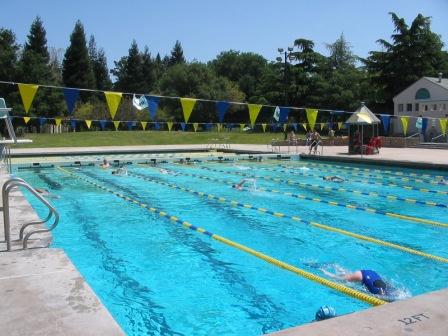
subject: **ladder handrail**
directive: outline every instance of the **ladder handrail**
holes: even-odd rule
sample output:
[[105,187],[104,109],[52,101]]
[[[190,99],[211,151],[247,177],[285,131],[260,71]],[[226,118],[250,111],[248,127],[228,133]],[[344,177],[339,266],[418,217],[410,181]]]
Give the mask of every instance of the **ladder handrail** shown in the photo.
[[432,142],[437,139],[441,137],[446,135],[446,133],[442,133],[444,134],[441,134],[431,138],[431,142]]
[[11,250],[10,224],[9,211],[9,194],[11,190],[15,187],[21,186],[26,188],[34,195],[48,208],[49,212],[45,220],[41,221],[34,221],[29,223],[23,224],[20,230],[19,240],[21,240],[23,236],[24,229],[31,225],[42,224],[50,220],[53,214],[54,216],[54,221],[48,229],[40,229],[28,232],[23,240],[23,248],[26,249],[28,240],[30,236],[36,233],[48,232],[54,229],[57,225],[59,221],[59,214],[51,204],[41,195],[32,187],[26,182],[22,179],[14,177],[10,179],[3,184],[2,191],[3,209],[4,227],[4,231],[5,239],[7,247],[7,251]]

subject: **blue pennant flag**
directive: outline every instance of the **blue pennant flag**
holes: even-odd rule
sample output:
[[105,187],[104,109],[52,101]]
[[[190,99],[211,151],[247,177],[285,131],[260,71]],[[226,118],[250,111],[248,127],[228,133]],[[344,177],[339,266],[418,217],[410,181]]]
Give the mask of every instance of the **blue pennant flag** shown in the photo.
[[280,107],[280,111],[279,120],[280,123],[284,123],[288,120],[288,116],[290,111],[290,108],[288,107]]
[[230,105],[230,103],[225,101],[217,101],[216,104],[217,111],[218,117],[219,122],[222,123],[224,119],[224,117]]
[[45,123],[47,119],[43,117],[39,117],[39,122],[41,128]]
[[228,123],[227,126],[227,128],[229,131],[233,129],[235,125],[232,123]]
[[128,121],[127,124],[128,130],[132,130],[132,129],[136,124],[136,122],[134,121]]
[[148,105],[149,114],[151,118],[151,119],[155,119],[156,113],[158,108],[159,100],[160,102],[160,97],[154,96],[146,96],[146,100]]
[[206,131],[210,131],[212,129],[213,125],[212,123],[207,123],[203,126],[205,126]]
[[73,88],[64,88],[63,91],[67,106],[67,107],[69,114],[72,114],[74,109],[75,104],[78,99],[80,90]]
[[99,120],[100,126],[102,131],[103,129],[104,131],[107,122],[106,120]]
[[71,119],[70,124],[73,130],[77,129],[76,128],[77,122],[76,120],[72,120]]
[[295,132],[297,132],[298,124],[296,123],[292,123],[292,125],[294,129]]
[[186,124],[185,122],[181,122],[180,124],[183,132],[184,130],[185,132]]
[[154,129],[159,130],[160,130],[160,123],[159,122],[155,122],[154,125]]
[[428,118],[423,118],[422,121],[421,134],[425,134],[426,132],[426,131],[428,124]]
[[381,120],[382,120],[384,132],[387,134],[388,134],[388,132],[390,121],[390,115],[380,115]]

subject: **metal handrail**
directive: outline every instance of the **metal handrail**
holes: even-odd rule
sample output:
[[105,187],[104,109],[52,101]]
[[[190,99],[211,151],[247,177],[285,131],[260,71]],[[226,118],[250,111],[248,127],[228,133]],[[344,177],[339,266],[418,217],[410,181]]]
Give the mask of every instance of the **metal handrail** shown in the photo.
[[431,138],[431,142],[435,142],[433,141],[441,137],[447,135],[445,134],[441,134],[435,137]]
[[[48,232],[54,229],[57,225],[59,221],[59,214],[51,204],[41,195],[38,192],[22,179],[18,178],[12,178],[5,182],[2,188],[3,211],[4,227],[4,233],[7,249],[7,251],[11,251],[10,223],[9,208],[9,194],[11,190],[15,187],[21,186],[26,188],[34,195],[48,208],[49,212],[47,216],[44,220],[40,221],[35,221],[22,225],[19,235],[19,241],[23,239],[23,243],[23,249],[27,248],[28,239],[29,239],[31,235],[38,233]],[[54,222],[46,229],[40,229],[28,232],[23,238],[25,228],[31,225],[43,224],[49,221],[54,214]]]
[[420,134],[422,133],[419,132],[417,133],[416,133],[405,138],[408,139],[421,135]]

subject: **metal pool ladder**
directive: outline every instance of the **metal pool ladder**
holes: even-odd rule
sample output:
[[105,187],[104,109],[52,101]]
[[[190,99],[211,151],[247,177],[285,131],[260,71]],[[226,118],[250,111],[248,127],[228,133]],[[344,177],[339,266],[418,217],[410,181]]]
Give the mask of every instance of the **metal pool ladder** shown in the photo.
[[[15,242],[19,242],[22,241],[23,249],[27,249],[28,240],[30,236],[39,233],[48,232],[54,229],[57,225],[59,221],[59,215],[55,208],[41,195],[32,187],[22,179],[18,178],[11,178],[5,182],[2,188],[3,213],[4,227],[4,233],[7,249],[7,251],[11,251],[11,240],[10,223],[9,194],[12,189],[20,186],[27,189],[48,208],[49,212],[47,216],[44,220],[30,222],[23,224],[20,230],[19,237]],[[49,227],[30,231],[26,233],[24,238],[24,232],[27,227],[33,225],[37,225],[47,223],[52,218],[54,218],[53,223]],[[48,246],[39,246],[43,248]]]

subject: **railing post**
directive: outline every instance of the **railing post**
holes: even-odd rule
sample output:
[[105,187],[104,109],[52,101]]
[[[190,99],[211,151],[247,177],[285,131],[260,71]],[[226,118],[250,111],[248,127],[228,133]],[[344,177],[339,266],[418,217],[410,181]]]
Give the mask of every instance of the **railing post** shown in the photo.
[[8,182],[7,180],[3,186],[2,191],[3,211],[4,230],[4,234],[7,250],[8,251],[12,250],[11,249],[10,229],[9,214],[9,195],[7,194],[5,186]]

